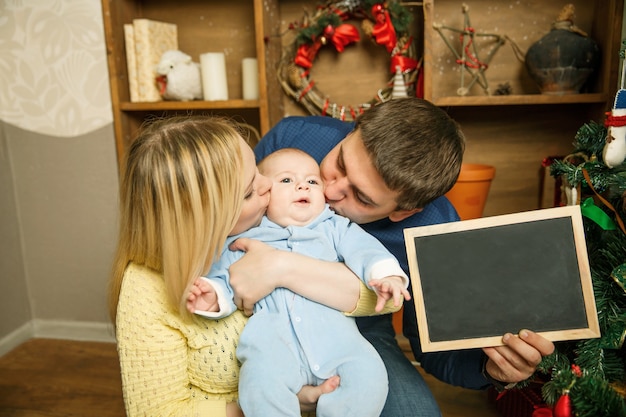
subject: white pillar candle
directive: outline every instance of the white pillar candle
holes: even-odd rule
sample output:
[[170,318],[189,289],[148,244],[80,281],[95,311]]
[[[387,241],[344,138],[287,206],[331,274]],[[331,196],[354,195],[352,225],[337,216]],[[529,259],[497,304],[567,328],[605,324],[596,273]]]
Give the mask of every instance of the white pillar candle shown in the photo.
[[244,58],[242,61],[242,75],[243,97],[244,100],[257,100],[259,97],[258,68],[258,63],[256,58]]
[[202,80],[204,100],[214,101],[215,100],[228,100],[228,89],[226,73],[225,58],[224,53],[205,53],[200,55],[200,60]]

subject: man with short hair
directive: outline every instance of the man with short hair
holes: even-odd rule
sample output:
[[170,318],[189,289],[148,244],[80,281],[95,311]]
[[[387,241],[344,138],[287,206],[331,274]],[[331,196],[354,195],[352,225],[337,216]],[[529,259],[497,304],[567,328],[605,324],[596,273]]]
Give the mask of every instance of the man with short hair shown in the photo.
[[[326,184],[325,194],[327,201],[333,210],[355,222],[378,239],[396,256],[405,272],[409,275],[403,229],[460,220],[456,212],[444,195],[455,183],[460,171],[464,149],[464,137],[457,123],[442,110],[427,101],[416,98],[406,98],[382,103],[364,112],[353,124],[323,116],[289,117],[282,120],[264,136],[255,149],[257,161],[275,150],[288,147],[299,148],[314,157],[320,165],[322,178]],[[421,352],[413,298],[404,305],[403,332],[410,342],[415,358],[427,372],[450,384],[473,389],[483,389],[493,384],[500,388],[526,379],[533,374],[542,357],[554,351],[553,343],[528,330],[521,330],[519,335],[503,335],[503,346],[496,347],[425,354]],[[381,417],[440,416],[440,410],[423,378],[406,357],[396,342],[391,315],[356,317],[361,332],[377,350],[385,363],[389,377],[389,394]],[[265,280],[261,265],[250,262],[247,267],[256,273],[256,277],[270,287],[275,284]],[[249,304],[255,296],[241,293],[240,308]],[[260,246],[245,241],[238,248],[251,252]],[[315,280],[314,271],[298,271],[306,279]]]

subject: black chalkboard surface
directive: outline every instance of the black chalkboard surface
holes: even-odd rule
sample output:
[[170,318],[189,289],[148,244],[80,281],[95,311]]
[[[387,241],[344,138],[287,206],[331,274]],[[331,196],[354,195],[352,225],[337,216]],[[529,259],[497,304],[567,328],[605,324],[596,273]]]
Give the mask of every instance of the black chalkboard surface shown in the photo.
[[532,329],[552,341],[594,338],[600,335],[579,205],[563,207],[428,226],[405,229],[405,238],[422,350],[426,352],[501,345],[501,339],[505,332],[517,333],[522,329]]

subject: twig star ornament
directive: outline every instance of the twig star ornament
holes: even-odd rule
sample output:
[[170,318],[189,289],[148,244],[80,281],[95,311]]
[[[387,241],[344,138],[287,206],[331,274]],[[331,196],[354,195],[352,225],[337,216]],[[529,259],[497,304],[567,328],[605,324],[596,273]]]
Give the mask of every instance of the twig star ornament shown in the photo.
[[[459,86],[456,93],[460,96],[465,96],[469,94],[471,88],[477,83],[487,95],[491,95],[487,78],[485,74],[491,61],[501,46],[506,43],[507,37],[491,33],[483,33],[478,31],[471,25],[469,13],[469,6],[466,4],[462,4],[462,12],[464,16],[464,24],[462,29],[453,28],[439,23],[434,23],[433,27],[437,32],[448,48],[454,54],[456,64],[461,66]],[[494,41],[495,43],[487,53],[484,59],[481,58],[481,53],[477,44],[477,37]],[[454,45],[450,41],[446,35],[445,31],[452,32],[458,34],[460,43],[460,50]],[[518,57],[520,53],[514,44],[514,51]]]

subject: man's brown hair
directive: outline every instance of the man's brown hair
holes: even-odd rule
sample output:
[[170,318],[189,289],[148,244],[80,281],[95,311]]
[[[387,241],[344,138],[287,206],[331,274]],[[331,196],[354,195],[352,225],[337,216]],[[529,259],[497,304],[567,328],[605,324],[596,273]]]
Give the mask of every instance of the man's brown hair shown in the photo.
[[446,112],[425,100],[417,98],[394,99],[378,105],[360,115],[356,121],[355,128],[359,133],[376,169],[390,189],[399,193],[397,200],[398,209],[407,210],[422,208],[451,189],[459,176],[465,145],[465,140],[459,126]]

